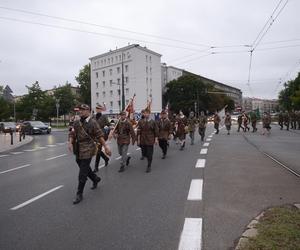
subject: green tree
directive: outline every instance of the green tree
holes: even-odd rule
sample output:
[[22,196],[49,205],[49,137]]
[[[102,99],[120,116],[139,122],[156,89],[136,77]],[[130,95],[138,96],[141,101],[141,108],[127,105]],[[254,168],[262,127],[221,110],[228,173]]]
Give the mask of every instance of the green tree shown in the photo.
[[280,91],[279,96],[279,103],[281,107],[282,108],[286,110],[293,110],[291,109],[299,110],[300,108],[300,72],[299,72],[297,77],[293,80],[289,81],[286,83],[284,83],[284,89]]
[[13,110],[12,103],[11,103],[3,98],[3,97],[0,96],[0,121],[6,121],[10,119],[13,115]]
[[80,101],[89,105],[91,104],[91,68],[90,64],[86,64],[80,71],[78,76],[76,77],[75,78],[78,83],[80,87],[80,94],[81,96]]

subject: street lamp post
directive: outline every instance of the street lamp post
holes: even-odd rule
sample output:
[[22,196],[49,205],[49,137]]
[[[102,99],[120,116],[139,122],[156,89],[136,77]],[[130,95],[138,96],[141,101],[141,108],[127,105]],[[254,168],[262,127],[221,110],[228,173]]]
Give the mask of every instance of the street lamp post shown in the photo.
[[56,100],[56,105],[57,115],[57,119],[56,124],[57,122],[57,127],[58,129],[58,124],[59,110],[60,105],[59,102],[61,100],[57,99]]

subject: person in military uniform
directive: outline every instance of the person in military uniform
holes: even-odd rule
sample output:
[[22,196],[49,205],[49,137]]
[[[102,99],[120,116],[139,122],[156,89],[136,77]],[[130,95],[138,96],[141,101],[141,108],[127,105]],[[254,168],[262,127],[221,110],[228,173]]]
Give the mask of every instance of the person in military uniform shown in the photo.
[[[145,151],[144,153],[144,148],[141,148],[141,156],[140,160],[144,160],[146,156]],[[141,113],[141,119],[139,120],[141,120],[145,119],[144,110],[142,110]]]
[[204,140],[206,128],[207,122],[207,118],[204,114],[204,111],[201,111],[199,119],[198,132],[201,137],[201,141],[203,142]]
[[[104,107],[102,105],[98,104],[96,106],[96,114],[94,117],[103,133],[105,141],[107,141],[109,133],[109,130],[110,124],[106,115],[103,115],[102,112],[104,111]],[[105,166],[107,166],[109,161],[109,156],[108,158],[102,150],[102,147],[103,146],[99,145],[101,148],[98,149],[96,157],[95,162],[94,172],[98,172],[99,170],[100,157],[102,157],[103,158],[105,162]]]
[[267,132],[269,134],[270,134],[271,126],[270,127],[271,121],[271,117],[269,113],[268,112],[264,112],[262,120],[263,126],[263,135]]
[[225,119],[225,123],[224,121],[227,131],[227,135],[231,134],[230,133],[232,121],[231,123],[231,117],[229,113],[230,112],[226,112]]
[[214,123],[214,127],[216,130],[216,134],[220,133],[219,132],[219,125],[221,121],[221,120],[220,116],[219,116],[217,111],[216,111],[213,118]]
[[158,139],[159,145],[162,151],[163,155],[162,154],[162,159],[165,159],[167,153],[168,145],[168,140],[169,140],[172,133],[172,125],[169,119],[168,119],[166,111],[162,110],[164,111],[161,111],[160,118],[157,123],[159,132]]
[[185,115],[184,115],[182,111],[181,110],[176,118],[176,137],[179,139],[180,143],[180,150],[183,150],[185,146],[186,133],[188,132],[187,125],[187,119]]
[[243,112],[242,118],[242,122],[244,126],[243,130],[244,130],[245,133],[248,129],[249,132],[250,128],[249,126],[248,128],[249,118],[246,112]]
[[150,112],[148,109],[144,110],[144,119],[142,119],[138,122],[137,129],[137,143],[141,148],[144,153],[144,155],[147,159],[148,163],[146,171],[147,173],[151,172],[151,167],[153,154],[154,144],[158,144],[158,128],[156,123],[154,120],[150,119]]
[[300,110],[299,110],[297,111],[296,112],[296,118],[298,126],[298,130],[300,130]]
[[191,145],[194,145],[195,132],[197,123],[197,118],[196,118],[194,113],[192,110],[189,115],[188,122],[187,120],[188,126],[189,135],[191,140]]
[[131,156],[127,156],[128,151],[128,147],[130,143],[130,137],[133,145],[135,144],[136,136],[133,127],[131,123],[126,117],[126,113],[127,112],[123,111],[120,113],[120,117],[119,122],[118,122],[114,131],[114,137],[117,138],[118,150],[120,157],[121,155],[120,163],[121,161],[121,165],[119,171],[119,172],[123,172],[125,169],[125,165],[128,166],[130,161]]
[[289,127],[290,119],[288,111],[286,111],[283,115],[284,125],[286,126],[286,130],[289,130]]
[[296,126],[297,118],[294,110],[290,112],[290,117],[291,129],[296,129]]
[[68,149],[76,155],[76,161],[79,167],[79,173],[78,180],[79,180],[76,197],[72,204],[77,204],[82,201],[84,188],[88,177],[92,180],[93,184],[91,189],[96,189],[99,181],[100,182],[101,178],[96,175],[92,170],[90,166],[91,159],[95,155],[97,148],[98,143],[104,147],[106,154],[111,155],[111,151],[105,143],[104,136],[96,121],[91,117],[90,112],[90,107],[86,104],[82,104],[79,108],[80,116],[80,120],[74,121],[73,128],[69,134],[69,138]]
[[237,121],[238,125],[238,129],[237,132],[240,132],[241,127],[243,131],[244,129],[242,125],[243,119],[242,118],[242,114],[239,114],[238,117]]
[[281,110],[278,116],[278,123],[280,127],[280,131],[281,130],[283,129],[284,121],[284,117],[282,112]]

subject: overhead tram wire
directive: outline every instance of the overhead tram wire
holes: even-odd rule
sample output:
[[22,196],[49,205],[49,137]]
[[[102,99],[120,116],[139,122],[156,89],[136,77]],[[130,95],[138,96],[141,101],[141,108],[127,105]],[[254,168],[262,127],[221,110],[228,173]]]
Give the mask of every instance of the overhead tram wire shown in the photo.
[[0,9],[3,9],[9,11],[24,13],[33,15],[38,16],[59,20],[70,22],[87,25],[97,27],[114,30],[133,34],[139,35],[156,38],[162,40],[166,40],[184,44],[187,44],[200,47],[211,47],[210,45],[195,43],[193,43],[176,39],[151,34],[124,29],[111,26],[103,25],[98,24],[79,20],[68,18],[50,15],[36,12],[19,9],[0,6]]
[[192,48],[185,47],[168,44],[158,42],[143,40],[140,39],[127,37],[115,35],[104,33],[96,32],[92,31],[84,30],[62,26],[50,24],[41,23],[37,22],[29,21],[21,19],[12,18],[0,16],[0,19],[18,22],[22,23],[31,24],[48,27],[59,29],[66,30],[83,33],[95,35],[104,36],[120,39],[128,41],[135,41],[139,42],[146,43],[154,44],[162,46],[174,48],[188,50],[200,52],[203,52],[203,50]]

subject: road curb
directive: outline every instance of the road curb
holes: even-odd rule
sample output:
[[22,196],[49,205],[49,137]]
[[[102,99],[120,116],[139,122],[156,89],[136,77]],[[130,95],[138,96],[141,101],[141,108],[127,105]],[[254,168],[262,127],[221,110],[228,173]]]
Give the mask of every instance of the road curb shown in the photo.
[[33,137],[32,136],[28,136],[27,134],[25,141],[23,139],[22,142],[15,142],[15,144],[13,145],[7,146],[9,147],[2,149],[0,146],[0,153],[4,153],[4,152],[12,150],[18,148],[27,144],[28,144],[33,141]]

